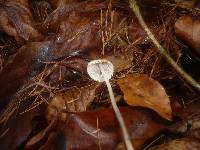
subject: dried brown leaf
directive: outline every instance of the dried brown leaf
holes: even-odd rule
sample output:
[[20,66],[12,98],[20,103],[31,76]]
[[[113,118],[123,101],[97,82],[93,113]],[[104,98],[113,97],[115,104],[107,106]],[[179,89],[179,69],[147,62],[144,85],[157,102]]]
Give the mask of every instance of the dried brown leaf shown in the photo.
[[15,40],[21,43],[25,41],[36,40],[40,40],[42,37],[42,35],[35,29],[34,24],[32,17],[31,11],[29,9],[27,1],[20,1],[16,2],[10,1],[6,1],[6,2],[0,5],[0,29],[7,33],[9,35],[15,38]]
[[176,21],[175,26],[175,31],[177,36],[187,44],[192,47],[196,50],[196,52],[200,54],[200,20],[197,16],[196,18],[191,16],[182,16]]
[[154,147],[153,147],[148,150],[199,150],[200,148],[200,141],[196,139],[190,138],[183,138],[185,139],[180,139],[172,141],[168,143],[164,144]]
[[[100,83],[92,82],[94,83],[89,83],[83,86],[79,87],[71,87],[70,89],[63,91],[65,92],[58,93],[56,94],[50,103],[47,109],[47,116],[48,120],[52,120],[52,118],[56,117],[58,113],[63,111],[74,112],[80,112],[85,111],[87,110],[87,106],[93,101],[96,95],[97,89],[100,85]],[[65,117],[64,118],[65,120]]]
[[[91,150],[96,150],[100,148],[103,149],[115,149],[119,143],[123,141],[123,138],[120,127],[118,123],[114,113],[112,109],[104,108],[93,111],[89,112],[69,113],[65,113],[66,117],[66,120],[58,120],[57,124],[50,134],[45,144],[44,143],[39,145],[37,144],[38,147],[41,147],[41,149],[50,149],[55,150],[60,148],[60,146],[64,146],[64,149],[75,149],[80,150],[84,149]],[[133,143],[135,148],[137,149],[141,148],[143,144],[149,140],[159,132],[165,126],[164,123],[158,115],[149,110],[140,108],[130,109],[132,108],[119,108],[123,116],[128,130],[131,138],[134,142]],[[31,148],[27,146],[27,149]]]
[[200,113],[199,109],[200,105],[199,103],[194,103],[188,106],[184,109],[183,109],[181,114],[179,116],[182,120],[175,123],[167,128],[171,133],[185,135],[189,135],[190,137],[194,137],[200,139]]
[[162,116],[163,117],[169,120],[171,119],[171,114],[172,112],[169,99],[164,89],[160,84],[160,83],[154,80],[146,75],[142,74],[129,74],[124,78],[118,79],[117,82],[119,85],[124,94],[124,98],[127,103],[132,106],[141,106],[146,107],[152,109]]
[[29,135],[30,135],[33,128],[33,124],[32,123],[33,119],[37,116],[42,116],[42,115],[44,112],[45,106],[43,105],[41,105],[25,113],[21,114],[20,113],[24,111],[34,100],[33,98],[32,100],[30,100],[24,101],[19,104],[19,102],[15,104],[12,104],[15,106],[10,106],[12,110],[10,111],[4,112],[4,115],[1,114],[0,131],[0,140],[1,150],[12,150],[17,148],[27,140]]

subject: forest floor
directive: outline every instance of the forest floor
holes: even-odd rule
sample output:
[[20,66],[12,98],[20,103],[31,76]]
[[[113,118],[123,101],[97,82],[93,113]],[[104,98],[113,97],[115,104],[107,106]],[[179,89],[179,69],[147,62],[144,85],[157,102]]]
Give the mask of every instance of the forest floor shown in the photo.
[[137,4],[132,0],[85,0],[0,0],[0,135],[0,150],[113,150],[125,150],[123,135],[110,102],[110,98],[105,83],[100,83],[91,79],[87,72],[87,64],[91,61],[97,59],[105,59],[111,61],[114,67],[114,74],[110,80],[116,101],[122,115],[132,143],[135,150],[200,150],[200,144],[200,39],[200,2],[196,0],[137,0]]

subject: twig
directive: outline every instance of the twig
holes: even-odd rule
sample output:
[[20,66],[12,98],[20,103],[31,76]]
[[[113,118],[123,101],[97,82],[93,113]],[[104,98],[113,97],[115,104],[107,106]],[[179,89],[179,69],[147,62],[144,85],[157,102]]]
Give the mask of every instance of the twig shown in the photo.
[[129,0],[130,6],[135,14],[139,22],[149,37],[152,41],[154,45],[158,48],[159,52],[164,56],[166,60],[180,75],[189,83],[196,89],[200,92],[200,84],[197,82],[188,74],[173,60],[167,52],[159,43],[155,37],[147,26],[140,12],[139,7],[136,2],[135,0]]

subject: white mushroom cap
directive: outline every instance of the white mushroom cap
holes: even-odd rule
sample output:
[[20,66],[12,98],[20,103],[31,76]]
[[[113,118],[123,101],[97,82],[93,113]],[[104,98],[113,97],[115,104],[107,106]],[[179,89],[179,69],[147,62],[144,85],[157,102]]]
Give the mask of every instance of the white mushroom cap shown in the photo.
[[100,59],[98,60],[94,60],[88,63],[87,70],[88,73],[91,78],[96,81],[100,82],[104,82],[105,80],[109,80],[113,76],[114,68],[113,64],[109,61],[104,59]]

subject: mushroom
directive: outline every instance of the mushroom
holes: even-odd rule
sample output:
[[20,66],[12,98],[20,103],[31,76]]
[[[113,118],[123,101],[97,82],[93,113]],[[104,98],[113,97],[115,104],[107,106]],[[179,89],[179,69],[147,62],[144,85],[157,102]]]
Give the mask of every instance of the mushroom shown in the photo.
[[97,59],[99,60],[94,60],[88,63],[87,70],[88,73],[91,78],[96,81],[101,82],[105,82],[107,86],[109,94],[111,101],[112,106],[115,113],[117,119],[122,130],[123,135],[125,144],[127,149],[128,150],[134,150],[134,149],[131,142],[130,137],[128,133],[127,129],[125,126],[124,120],[117,105],[115,100],[113,91],[111,85],[109,81],[113,75],[114,71],[114,67],[112,63],[110,61],[103,59]]

